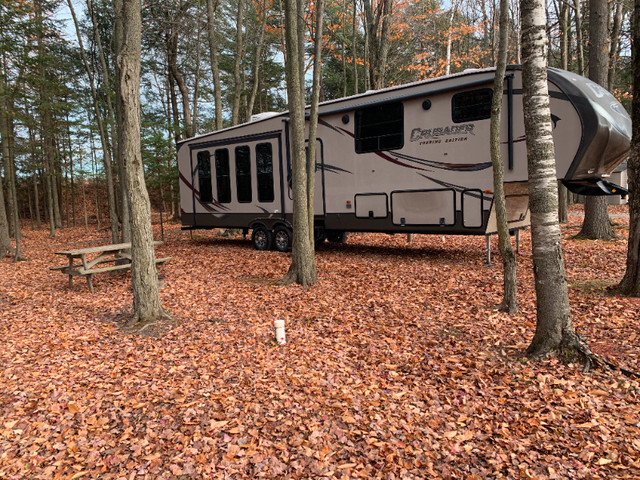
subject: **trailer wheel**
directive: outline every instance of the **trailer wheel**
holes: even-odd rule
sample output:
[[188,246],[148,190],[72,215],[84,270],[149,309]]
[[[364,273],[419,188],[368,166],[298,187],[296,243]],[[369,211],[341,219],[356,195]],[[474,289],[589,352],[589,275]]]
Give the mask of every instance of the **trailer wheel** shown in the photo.
[[315,227],[314,230],[314,246],[316,249],[320,247],[324,242],[326,238],[326,232],[324,228],[322,227]]
[[292,241],[292,231],[285,226],[280,226],[275,229],[273,237],[273,242],[275,250],[282,252],[287,252],[291,249]]
[[334,243],[346,243],[348,238],[348,232],[342,231],[327,231],[326,237],[327,236],[327,241]]
[[252,242],[255,249],[261,251],[269,250],[271,248],[272,240],[272,236],[269,230],[262,226],[258,226],[253,229],[252,236]]

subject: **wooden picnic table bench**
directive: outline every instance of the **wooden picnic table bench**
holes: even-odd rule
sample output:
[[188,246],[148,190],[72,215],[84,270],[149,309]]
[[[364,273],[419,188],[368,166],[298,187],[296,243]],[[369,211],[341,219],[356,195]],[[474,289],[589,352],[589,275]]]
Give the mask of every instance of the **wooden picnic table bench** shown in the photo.
[[[85,276],[87,280],[89,291],[93,292],[92,276],[97,273],[111,272],[115,271],[128,270],[131,268],[131,255],[129,251],[131,248],[131,243],[121,243],[56,252],[53,252],[57,255],[62,255],[68,257],[68,264],[50,268],[50,270],[59,270],[64,274],[69,275],[69,280],[68,287],[72,287],[73,276]],[[166,257],[164,258],[155,258],[156,265],[165,263],[174,257]],[[111,265],[104,267],[98,267],[100,264],[111,263]],[[154,241],[154,246],[162,244],[160,241]]]

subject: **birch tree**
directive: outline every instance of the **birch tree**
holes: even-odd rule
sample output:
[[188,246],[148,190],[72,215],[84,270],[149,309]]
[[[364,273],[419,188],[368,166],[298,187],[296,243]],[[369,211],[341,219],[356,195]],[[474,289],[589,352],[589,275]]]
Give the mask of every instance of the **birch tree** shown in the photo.
[[547,39],[546,30],[546,18],[544,0],[521,0],[523,80],[523,108],[527,150],[532,244],[537,311],[537,323],[535,335],[526,352],[533,357],[588,350],[585,343],[575,332],[569,307],[568,292],[562,249],[562,240],[557,211],[558,205],[556,171],[548,92],[546,54]]

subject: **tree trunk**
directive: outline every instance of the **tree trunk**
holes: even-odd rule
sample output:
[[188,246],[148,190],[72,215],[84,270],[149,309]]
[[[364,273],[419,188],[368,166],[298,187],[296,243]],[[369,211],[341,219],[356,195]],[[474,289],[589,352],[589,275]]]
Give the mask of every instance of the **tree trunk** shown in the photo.
[[[589,61],[589,78],[606,89],[607,85],[609,40],[608,25],[608,11],[607,4],[601,0],[590,0],[590,38]],[[585,215],[582,228],[577,237],[590,239],[609,240],[617,238],[608,214],[608,204],[606,195],[605,196],[587,197],[585,203]]]
[[268,11],[266,1],[263,0],[261,5],[262,13],[263,11],[262,27],[256,50],[252,74],[253,78],[253,83],[245,117],[247,122],[251,120],[252,115],[260,81],[259,77],[260,73],[261,58],[265,40],[267,25],[267,17]]
[[623,4],[622,0],[615,0],[613,19],[613,23],[611,31],[611,46],[609,54],[609,63],[607,83],[608,89],[609,91],[613,91],[615,82],[616,68],[617,66],[621,43],[620,35],[623,22]]
[[160,302],[151,221],[150,204],[144,178],[144,170],[141,153],[140,128],[140,90],[141,34],[141,0],[123,0],[122,18],[123,24],[123,36],[117,58],[119,74],[118,79],[118,88],[120,92],[121,130],[120,142],[125,160],[125,175],[131,214],[132,252],[132,284],[135,321],[148,321],[166,316]]
[[363,4],[366,22],[366,41],[368,57],[366,64],[368,68],[368,76],[370,83],[370,88],[375,89],[379,89],[385,87],[385,76],[387,59],[389,48],[389,37],[392,18],[392,12],[393,0],[380,0],[374,13],[371,0],[364,0]]
[[189,138],[194,136],[192,117],[189,98],[189,89],[184,79],[177,66],[178,46],[178,35],[177,28],[175,28],[169,33],[168,44],[168,64],[170,73],[176,83],[181,94],[184,126],[184,135]]
[[[9,221],[5,207],[5,200],[3,183],[0,178],[0,257],[4,257],[7,252],[13,254],[15,251],[12,245],[11,241]],[[8,140],[10,133],[9,124],[7,116],[8,109],[6,107],[7,103],[6,98],[6,94],[4,82],[4,77],[0,75],[0,138],[2,155],[4,159],[8,159],[9,155],[9,147]],[[9,184],[9,172],[7,168],[7,163],[5,160],[4,182],[5,186]],[[7,198],[10,197],[9,188],[7,188]]]
[[115,193],[112,169],[111,149],[109,143],[108,136],[105,129],[99,104],[98,94],[95,85],[95,79],[86,55],[79,26],[73,5],[72,0],[68,0],[68,4],[74,23],[82,60],[89,79],[96,119],[103,152],[103,162],[105,170],[105,177],[107,185],[107,189],[109,208],[109,212],[112,243],[118,243],[118,222],[115,198]]
[[559,23],[561,38],[561,68],[568,71],[569,61],[569,9],[568,4],[564,1],[561,2],[559,17]]
[[[117,144],[117,161],[120,179],[118,192],[120,200],[120,208],[121,242],[126,243],[131,242],[131,237],[130,206],[126,186],[124,154],[121,144],[121,140],[123,133],[121,129],[124,123],[122,118],[123,112],[121,111],[122,101],[120,97],[121,93],[121,89],[116,87],[116,112],[117,136],[118,140]],[[119,52],[122,48],[122,44],[125,33],[123,23],[123,14],[124,4],[123,0],[114,0],[114,10],[115,14],[114,23],[114,42],[115,52]],[[116,60],[116,75],[119,80],[120,74],[118,62]]]
[[299,44],[297,19],[298,15],[297,0],[284,0],[285,14],[285,40],[286,44],[285,69],[289,108],[292,167],[293,207],[293,233],[292,262],[288,272],[283,279],[282,283],[298,283],[304,286],[312,285],[317,279],[314,249],[314,245],[312,241],[312,228],[309,224],[305,143],[305,112],[300,70],[300,57],[303,53]]
[[235,39],[236,47],[234,59],[233,78],[233,93],[232,116],[232,125],[235,125],[239,123],[240,100],[243,89],[243,85],[241,83],[241,66],[244,55],[243,38],[242,28],[243,30],[244,10],[245,0],[238,0],[236,23],[236,37]]
[[558,202],[559,200],[558,211],[559,223],[564,224],[568,223],[568,191],[566,187],[560,182],[558,182]]
[[526,353],[533,356],[562,353],[565,349],[574,350],[579,343],[579,339],[574,330],[569,305],[567,284],[562,251],[562,239],[557,214],[557,181],[549,103],[545,49],[546,45],[546,20],[544,0],[521,0],[522,25],[523,101],[528,167],[533,259],[537,308],[537,325],[535,335]]
[[216,130],[222,129],[222,100],[220,74],[218,63],[218,45],[215,21],[215,16],[218,5],[218,0],[207,0],[207,31],[210,53],[210,60],[212,73],[214,92],[215,120],[215,126]]
[[507,219],[504,186],[504,168],[501,156],[501,111],[503,99],[504,79],[506,70],[508,47],[508,0],[500,0],[499,30],[500,34],[498,52],[498,61],[495,74],[490,131],[491,141],[491,156],[493,168],[494,192],[494,202],[496,209],[497,226],[498,230],[499,248],[503,262],[504,277],[503,282],[504,286],[503,299],[497,309],[512,314],[518,312],[517,297],[517,279],[516,258],[512,247]]
[[458,1],[454,0],[452,3],[449,18],[447,33],[446,60],[445,75],[450,75],[451,56],[452,38],[452,33],[453,23],[455,16],[456,10],[458,7]]
[[324,8],[324,0],[315,0],[315,10],[316,20],[315,27],[313,77],[312,93],[310,111],[307,164],[306,168],[307,176],[307,206],[309,233],[309,242],[313,247],[315,244],[315,235],[314,224],[315,210],[314,203],[315,183],[316,161],[316,147],[318,116],[318,106],[321,87],[322,53]]
[[[16,175],[15,158],[12,141],[14,134],[14,128],[12,120],[8,116],[3,115],[5,125],[3,125],[2,135],[6,140],[3,144],[2,152],[4,157],[5,175],[9,181],[8,183],[7,194],[13,209],[11,216],[13,224],[14,239],[16,244],[14,252],[14,262],[24,260],[21,253],[21,236],[16,186]],[[5,96],[4,100],[9,104],[9,112],[13,109],[11,100],[7,100]]]
[[357,51],[357,44],[356,40],[357,24],[358,17],[357,10],[357,0],[353,0],[352,7],[353,7],[352,16],[352,58],[354,74],[354,90],[353,94],[355,95],[359,93],[358,78]]
[[618,288],[622,294],[634,296],[640,296],[640,122],[636,121],[640,116],[640,53],[638,49],[640,45],[640,0],[634,0],[634,6],[632,32],[632,66],[633,72],[632,95],[632,117],[634,121],[632,127],[633,131],[631,149],[631,154],[628,160],[629,209],[630,215],[630,227],[627,253],[626,272]]
[[37,171],[34,169],[32,173],[32,179],[34,187],[34,206],[36,221],[36,228],[41,230],[42,226],[40,212],[40,201],[39,197],[38,178]]
[[584,55],[583,36],[582,19],[581,4],[581,0],[574,0],[574,5],[573,5],[575,14],[577,51],[578,63],[578,73],[581,75],[585,75],[586,71],[584,63]]

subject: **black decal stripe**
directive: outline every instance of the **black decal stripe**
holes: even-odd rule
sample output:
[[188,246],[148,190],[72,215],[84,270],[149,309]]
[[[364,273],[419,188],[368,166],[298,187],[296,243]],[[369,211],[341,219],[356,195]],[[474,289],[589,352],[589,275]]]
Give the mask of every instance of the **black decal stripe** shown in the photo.
[[456,171],[477,171],[486,169],[491,167],[491,162],[486,162],[475,164],[460,164],[440,162],[422,159],[403,154],[395,153],[395,155],[402,159],[422,164],[433,168]]
[[[213,212],[218,213],[217,210],[210,206],[209,204],[201,202],[199,197],[200,197],[199,191],[187,180],[180,171],[179,176],[180,180],[194,193],[194,197],[198,202],[204,208],[209,211]],[[229,208],[215,201],[211,203],[216,207],[221,210],[229,210]]]
[[453,189],[460,193],[467,191],[467,195],[476,198],[484,200],[491,200],[491,194],[487,194],[481,195],[477,193],[470,193],[474,191],[467,188],[457,185],[452,184],[421,174],[419,174],[423,177],[439,185],[449,188]]
[[324,126],[344,136],[344,134],[339,128],[335,127],[327,122],[321,119],[319,119],[318,122],[319,124]]

